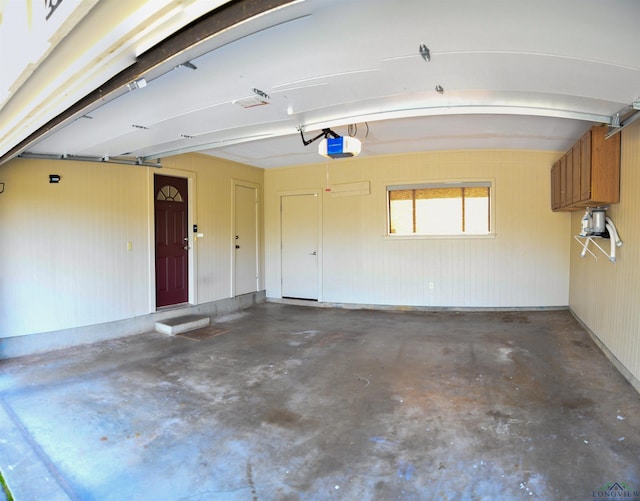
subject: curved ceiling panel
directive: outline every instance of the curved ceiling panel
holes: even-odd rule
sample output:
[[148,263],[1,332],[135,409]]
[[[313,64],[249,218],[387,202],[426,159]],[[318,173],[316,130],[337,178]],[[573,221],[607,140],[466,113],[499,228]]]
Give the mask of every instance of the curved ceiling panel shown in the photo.
[[[363,145],[363,154],[395,153],[422,149],[483,148],[565,149],[593,123],[610,123],[612,115],[640,97],[640,59],[636,50],[640,37],[633,21],[640,13],[640,2],[629,0],[604,3],[598,0],[533,1],[493,0],[486,2],[415,0],[392,2],[377,0],[306,0],[264,15],[258,23],[228,30],[222,39],[213,40],[207,53],[202,46],[191,61],[193,69],[183,66],[152,75],[146,87],[127,93],[90,112],[91,119],[79,119],[31,147],[30,152],[117,156],[125,152],[148,159],[197,150],[265,168],[319,161],[312,147],[300,152],[299,127],[307,132],[368,122],[373,133]],[[421,43],[429,48],[429,56],[420,54]]]

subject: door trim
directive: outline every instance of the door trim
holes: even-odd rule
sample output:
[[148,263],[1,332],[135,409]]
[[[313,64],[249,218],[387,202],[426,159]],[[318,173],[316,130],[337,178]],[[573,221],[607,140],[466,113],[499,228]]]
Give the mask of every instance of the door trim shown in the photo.
[[197,255],[195,234],[191,231],[197,219],[195,211],[196,203],[195,197],[196,189],[196,172],[165,168],[159,169],[149,168],[147,180],[148,222],[148,250],[149,254],[148,261],[148,285],[149,313],[157,312],[156,297],[156,279],[155,268],[156,264],[155,249],[155,206],[154,173],[173,177],[186,178],[188,189],[188,226],[189,244],[188,262],[189,266],[188,273],[189,288],[188,303],[193,305],[197,304],[197,289],[196,285],[197,269],[196,259]]
[[260,239],[261,235],[260,228],[259,210],[260,202],[260,184],[235,179],[231,179],[231,232],[229,236],[230,241],[231,259],[230,296],[231,297],[236,297],[235,290],[236,290],[235,269],[235,254],[234,249],[235,243],[236,227],[235,223],[236,219],[236,187],[240,186],[251,189],[255,189],[256,198],[255,202],[256,244],[255,254],[256,258],[256,287],[255,292],[260,291],[260,285],[262,277],[262,271],[260,265],[261,260],[260,255]]
[[281,215],[282,207],[282,198],[286,196],[307,195],[315,195],[318,200],[318,219],[317,223],[318,229],[318,270],[317,285],[318,297],[317,302],[323,302],[323,239],[322,241],[323,231],[322,217],[323,211],[323,188],[314,188],[316,189],[280,191],[278,193],[278,200],[277,249],[277,297],[282,298],[282,219]]

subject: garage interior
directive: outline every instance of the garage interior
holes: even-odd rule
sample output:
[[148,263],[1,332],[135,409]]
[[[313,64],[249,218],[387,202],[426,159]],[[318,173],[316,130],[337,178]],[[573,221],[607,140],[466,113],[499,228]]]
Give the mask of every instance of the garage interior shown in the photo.
[[[159,499],[592,499],[616,496],[640,500],[640,338],[638,225],[640,177],[640,61],[637,54],[637,1],[466,2],[328,0],[64,2],[29,7],[11,1],[0,6],[0,226],[0,471],[15,499],[117,499],[148,496]],[[162,330],[191,323],[193,330]]]

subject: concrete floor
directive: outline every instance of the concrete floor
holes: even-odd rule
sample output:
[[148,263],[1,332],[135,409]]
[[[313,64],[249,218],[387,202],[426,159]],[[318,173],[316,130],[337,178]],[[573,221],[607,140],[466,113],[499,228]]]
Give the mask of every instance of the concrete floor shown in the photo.
[[607,484],[617,482],[626,489],[640,490],[640,395],[622,377],[568,312],[432,313],[363,311],[303,307],[269,303],[214,320],[214,328],[229,331],[201,341],[152,333],[37,356],[0,362],[0,467],[17,499],[174,500],[283,500],[338,499],[353,500],[510,499],[604,499]]

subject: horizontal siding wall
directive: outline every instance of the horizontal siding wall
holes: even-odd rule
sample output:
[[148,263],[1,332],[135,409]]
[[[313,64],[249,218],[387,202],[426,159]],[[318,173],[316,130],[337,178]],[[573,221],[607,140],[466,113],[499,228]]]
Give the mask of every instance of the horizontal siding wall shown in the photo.
[[[328,302],[445,307],[530,307],[563,306],[568,305],[569,255],[569,214],[551,213],[549,169],[559,152],[486,151],[436,152],[380,157],[336,160],[312,166],[266,170],[265,174],[266,277],[267,297],[280,297],[279,196],[283,192],[318,188],[322,194],[322,300]],[[495,184],[495,238],[394,240],[386,237],[386,185],[473,179],[489,180]],[[329,184],[370,182],[370,193],[336,197],[324,190],[328,173]]]
[[[600,340],[636,380],[640,380],[640,275],[640,196],[640,122],[621,131],[621,184],[620,203],[612,205],[606,213],[614,222],[624,245],[617,249],[617,260],[615,264],[611,263],[604,254],[594,248],[590,247],[598,257],[598,261],[589,255],[580,258],[581,246],[573,241],[571,249],[570,307],[575,314]],[[574,213],[572,218],[571,235],[579,234],[582,213]],[[609,240],[600,243],[605,250],[609,251]]]
[[[0,337],[11,337],[116,321],[150,313],[154,263],[150,262],[149,240],[152,229],[149,198],[153,195],[148,168],[122,165],[61,161],[16,159],[0,167],[0,181],[6,184],[0,198]],[[232,178],[262,184],[263,170],[201,155],[184,155],[163,160],[163,167],[176,171],[196,173],[196,222],[204,236],[196,242],[197,297],[199,304],[231,297],[231,200]],[[48,174],[61,174],[60,184],[49,184]]]

